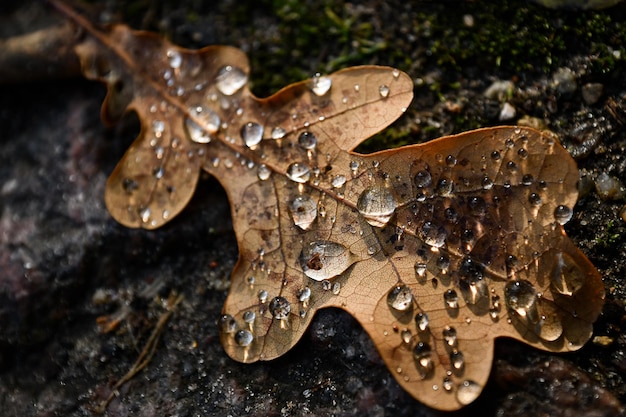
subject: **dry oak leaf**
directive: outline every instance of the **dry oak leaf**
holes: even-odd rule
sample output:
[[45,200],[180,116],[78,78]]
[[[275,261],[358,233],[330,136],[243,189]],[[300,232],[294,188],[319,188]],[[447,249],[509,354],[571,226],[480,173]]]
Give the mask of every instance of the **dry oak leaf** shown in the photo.
[[365,156],[352,151],[358,144],[399,117],[412,100],[412,79],[396,69],[370,66],[352,68],[289,86],[267,99],[254,98],[247,86],[249,67],[245,55],[238,49],[218,45],[194,51],[177,47],[159,37],[117,25],[102,33],[78,16],[72,17],[91,34],[77,49],[86,77],[107,82],[109,89],[103,108],[104,120],[114,120],[129,109],[137,112],[143,129],[113,173],[106,188],[106,204],[114,218],[126,226],[154,229],[181,212],[193,193],[201,168],[218,178],[228,194],[240,253],[219,326],[225,352],[238,361],[270,360],[284,354],[300,339],[317,309],[332,306],[342,308],[354,316],[367,331],[396,380],[419,401],[442,410],[456,410],[476,399],[489,377],[495,337],[508,336],[542,349],[558,352],[578,349],[589,339],[605,295],[599,272],[564,233],[563,225],[571,218],[577,195],[578,170],[572,158],[554,139],[528,127],[503,127],[483,129]]

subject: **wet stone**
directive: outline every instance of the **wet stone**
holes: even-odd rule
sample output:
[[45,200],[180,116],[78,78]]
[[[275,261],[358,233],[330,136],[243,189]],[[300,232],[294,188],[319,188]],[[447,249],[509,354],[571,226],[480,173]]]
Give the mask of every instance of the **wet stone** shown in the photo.
[[247,347],[253,342],[254,338],[251,332],[247,330],[243,329],[238,331],[237,331],[234,336],[235,343],[240,346],[243,347]]
[[393,309],[397,311],[404,311],[408,310],[412,307],[413,299],[413,295],[409,287],[403,284],[396,285],[388,294],[387,299],[388,305]]
[[228,65],[221,68],[218,73],[215,80],[215,85],[219,92],[226,96],[230,96],[242,89],[248,80],[248,76],[238,67]]
[[317,203],[309,196],[305,194],[296,197],[289,206],[292,218],[296,226],[303,230],[308,230],[317,217],[318,212],[317,207]]
[[366,221],[371,225],[375,227],[382,227],[388,223],[395,212],[396,206],[396,201],[391,191],[387,187],[374,186],[376,187],[371,187],[362,192],[357,202],[357,208],[360,214],[364,216]]
[[291,306],[288,300],[281,296],[277,296],[272,299],[269,305],[270,312],[275,319],[279,320],[283,320],[287,318],[291,310]]

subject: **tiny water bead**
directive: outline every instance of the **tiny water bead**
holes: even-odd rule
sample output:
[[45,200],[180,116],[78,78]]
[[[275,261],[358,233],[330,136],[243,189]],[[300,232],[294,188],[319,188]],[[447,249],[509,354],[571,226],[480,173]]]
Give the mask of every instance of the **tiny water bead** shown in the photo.
[[227,65],[220,69],[215,79],[215,84],[218,91],[226,96],[230,96],[242,89],[248,80],[248,76],[238,67]]
[[289,165],[286,172],[287,177],[291,180],[298,183],[306,183],[310,179],[311,175],[311,169],[306,165],[302,163],[297,163],[297,162]]
[[311,89],[313,93],[317,96],[321,97],[327,94],[330,90],[332,86],[332,80],[328,77],[317,74],[312,78],[312,84]]
[[260,143],[263,138],[264,127],[259,124],[254,122],[248,122],[243,125],[240,132],[242,138],[247,147],[253,148]]
[[292,218],[296,226],[303,230],[308,230],[316,219],[318,214],[317,203],[308,195],[304,194],[296,197],[289,206]]
[[387,187],[379,186],[376,186],[365,189],[360,195],[357,202],[357,209],[369,224],[375,227],[383,227],[389,222],[395,211],[396,207],[396,201],[392,193]]
[[387,302],[390,307],[395,310],[400,311],[406,311],[412,307],[413,299],[413,295],[409,287],[403,284],[398,284],[392,288],[389,292],[387,296]]
[[338,243],[325,240],[319,240],[304,245],[300,257],[300,263],[305,275],[314,280],[319,281],[327,280],[341,274],[353,264],[355,259],[346,247]]
[[287,318],[291,310],[291,306],[288,300],[281,296],[278,296],[273,298],[270,302],[269,307],[270,312],[275,319],[279,320],[283,320]]
[[311,289],[307,286],[298,291],[297,296],[299,301],[303,303],[305,303],[309,301],[311,296]]
[[389,97],[390,89],[387,85],[380,85],[379,88],[379,93],[380,97],[385,98]]

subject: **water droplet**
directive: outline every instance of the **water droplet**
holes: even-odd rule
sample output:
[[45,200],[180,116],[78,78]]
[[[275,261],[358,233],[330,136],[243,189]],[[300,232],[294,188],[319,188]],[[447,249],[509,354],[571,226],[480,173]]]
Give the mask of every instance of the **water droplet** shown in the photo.
[[528,200],[532,205],[537,206],[541,205],[542,204],[542,200],[540,196],[536,193],[531,193],[528,198]]
[[254,338],[251,332],[247,330],[243,329],[238,331],[237,332],[234,337],[235,343],[240,346],[245,347],[249,346],[252,342],[253,342]]
[[459,284],[461,292],[466,303],[472,305],[480,303],[482,300],[486,300],[488,297],[488,287],[485,281],[482,277],[468,277],[459,280]]
[[258,298],[261,303],[265,303],[267,300],[268,296],[268,292],[265,290],[259,290],[258,294]]
[[297,297],[300,302],[305,303],[309,301],[311,296],[311,291],[309,287],[307,286],[298,291]]
[[442,226],[438,226],[430,221],[426,221],[419,230],[419,234],[422,240],[428,245],[436,248],[440,248],[444,245],[447,234],[446,229]]
[[165,129],[165,124],[164,122],[159,120],[155,120],[154,122],[153,120],[152,126],[154,133],[157,138],[161,136]]
[[302,132],[299,136],[298,141],[299,146],[306,150],[310,150],[315,149],[315,148],[317,144],[317,138],[312,132],[306,131]]
[[174,69],[176,69],[180,67],[182,63],[182,56],[180,52],[173,50],[168,50],[166,53],[170,67]]
[[468,198],[468,206],[470,213],[474,216],[479,217],[483,217],[485,214],[487,209],[487,205],[485,201],[482,197],[477,197],[476,196]]
[[526,159],[528,156],[528,151],[524,148],[520,148],[518,151],[518,156],[522,159]]
[[422,170],[417,172],[414,178],[415,186],[418,188],[423,188],[431,186],[432,182],[432,178],[431,174],[427,171],[426,170]]
[[352,176],[356,176],[359,166],[360,165],[358,161],[353,161],[355,160],[351,161],[349,165],[352,175]]
[[444,254],[440,255],[442,256],[439,256],[436,262],[436,266],[440,269],[442,273],[446,273],[450,266],[450,260],[448,255]]
[[245,74],[241,68],[228,65],[221,68],[218,73],[215,80],[216,88],[223,94],[227,96],[231,96],[241,89],[247,82],[248,78],[247,74]]
[[462,370],[464,367],[465,362],[464,361],[464,355],[459,351],[455,349],[450,353],[450,357],[451,363],[454,369],[458,371]]
[[513,281],[510,281],[505,285],[504,296],[507,307],[521,317],[525,318],[529,323],[536,324],[539,320],[539,316],[537,306],[537,292],[530,282],[523,280],[517,280]]
[[333,188],[339,188],[343,186],[346,182],[347,178],[343,175],[337,175],[333,177],[331,184]]
[[272,299],[269,305],[270,312],[274,318],[278,320],[282,320],[287,318],[291,310],[291,306],[288,300],[281,296],[277,296]]
[[165,172],[165,171],[163,167],[158,167],[153,170],[153,174],[156,179],[161,179],[163,176]]
[[318,240],[304,245],[300,257],[300,263],[304,272],[308,277],[317,281],[323,281],[334,277],[342,273],[355,262],[355,259],[346,247],[338,243],[325,240]]
[[382,98],[387,98],[389,95],[390,90],[388,86],[386,85],[380,85],[379,88],[379,93]]
[[302,195],[295,198],[289,206],[294,224],[303,230],[308,230],[317,217],[317,204],[309,195]]
[[123,188],[126,193],[130,194],[137,190],[139,188],[139,184],[134,180],[127,178],[123,180],[122,185]]
[[143,208],[139,210],[139,215],[143,223],[148,223],[150,220],[151,216],[151,212],[150,208]]
[[401,337],[403,342],[407,344],[408,344],[411,342],[412,336],[411,331],[407,329],[405,329],[401,331]]
[[453,384],[452,380],[448,377],[444,377],[443,381],[442,386],[446,391],[451,391],[453,388]]
[[457,309],[459,306],[458,301],[458,297],[457,292],[453,289],[448,289],[444,294],[444,300],[447,307],[448,308],[453,309]]
[[331,291],[334,295],[338,295],[339,294],[341,289],[341,285],[339,282],[335,282],[332,287],[332,291]]
[[430,375],[434,369],[434,364],[432,358],[432,350],[429,344],[424,342],[419,341],[413,349],[413,357],[415,361],[417,369],[422,379],[423,379]]
[[417,275],[420,278],[425,278],[426,276],[427,268],[427,264],[419,261],[417,262],[416,262],[414,267]]
[[552,285],[559,293],[570,296],[577,292],[583,286],[585,279],[585,275],[577,263],[569,254],[562,252],[558,252],[555,256],[555,263],[551,273],[551,279]]
[[396,202],[394,197],[390,190],[385,187],[376,186],[367,189],[361,193],[357,202],[357,209],[369,224],[376,227],[383,227],[389,222],[396,208]]
[[484,190],[489,190],[493,187],[494,183],[493,182],[489,177],[486,176],[482,178],[481,185]]
[[312,87],[311,89],[315,95],[321,97],[327,94],[331,88],[332,84],[332,80],[328,77],[320,76],[320,74],[316,74],[312,80]]
[[245,143],[249,148],[253,148],[260,143],[263,137],[264,128],[260,124],[253,122],[248,122],[242,126],[240,134]]
[[416,313],[415,320],[417,328],[421,331],[425,331],[428,327],[429,323],[429,318],[427,314],[427,313],[422,312],[417,314]]
[[562,225],[566,224],[572,217],[573,213],[572,209],[568,207],[563,205],[560,205],[555,208],[554,213],[554,217],[557,222]]
[[397,69],[395,67],[392,71],[392,75],[396,80],[399,77],[400,73],[401,72]]
[[442,178],[437,182],[436,187],[436,191],[440,196],[445,197],[452,197],[454,193],[454,184],[452,180],[447,178]]
[[233,316],[228,314],[221,315],[218,321],[218,327],[222,333],[232,333],[236,331],[237,327],[236,321],[235,320]]
[[406,311],[412,307],[413,297],[412,293],[409,287],[403,284],[398,284],[392,288],[387,297],[387,302],[389,306],[395,310],[400,311]]
[[300,163],[291,163],[287,169],[286,176],[291,180],[298,183],[306,183],[310,179],[311,173],[310,169],[307,165]]
[[480,395],[481,391],[481,386],[477,383],[471,380],[466,380],[457,386],[456,394],[456,398],[459,403],[463,405],[467,405],[471,403]]
[[[185,120],[185,128],[190,139],[197,143],[209,143],[211,139],[211,135],[219,131],[221,121],[218,115],[214,111],[207,107],[203,106],[195,106],[191,108],[190,113],[195,119],[187,118]],[[194,120],[197,120],[202,123],[200,125]]]
[[275,140],[283,139],[286,134],[286,130],[281,127],[274,127],[271,132],[271,138]]
[[527,186],[531,186],[534,181],[534,177],[530,174],[524,174],[522,178],[522,185]]
[[457,332],[455,328],[454,327],[446,326],[442,332],[443,338],[447,345],[453,347],[457,345]]
[[257,169],[257,175],[260,180],[264,181],[270,178],[271,174],[271,170],[264,164],[260,164]]
[[243,315],[243,320],[247,323],[252,323],[255,321],[256,317],[256,316],[255,312],[251,311],[246,311]]

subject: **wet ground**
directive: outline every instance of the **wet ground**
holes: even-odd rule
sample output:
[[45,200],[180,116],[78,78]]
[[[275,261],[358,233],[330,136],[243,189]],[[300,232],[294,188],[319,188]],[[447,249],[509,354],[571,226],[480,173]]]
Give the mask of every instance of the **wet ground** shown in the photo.
[[[165,309],[168,296],[179,293],[185,297],[165,326],[153,358],[146,368],[121,388],[106,412],[112,416],[308,415],[429,416],[444,415],[420,405],[397,385],[358,323],[342,311],[320,311],[302,341],[285,356],[267,363],[244,365],[228,359],[220,345],[215,321],[222,307],[237,254],[227,199],[216,180],[204,176],[191,203],[179,217],[158,231],[128,230],[111,219],[102,203],[105,180],[139,129],[132,117],[113,129],[104,128],[98,116],[104,88],[79,78],[0,86],[0,393],[0,409],[5,416],[89,416],[133,364]],[[580,352],[552,355],[509,340],[497,340],[495,362],[489,384],[477,402],[453,415],[522,416],[621,415],[626,397],[626,285],[626,222],[619,216],[626,199],[600,193],[595,187],[602,173],[626,183],[626,80],[626,5],[606,11],[553,11],[522,1],[493,6],[482,2],[307,2],[283,1],[199,3],[191,2],[107,2],[103,17],[160,32],[187,48],[216,43],[238,46],[251,56],[253,90],[262,97],[291,82],[352,65],[373,63],[396,66],[414,77],[416,98],[404,117],[361,149],[367,151],[417,142],[478,127],[523,122],[543,126],[555,132],[578,161],[585,189],[566,230],[602,273],[608,298],[592,339]],[[27,21],[34,11],[25,12],[8,2],[0,13]]]

